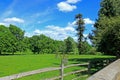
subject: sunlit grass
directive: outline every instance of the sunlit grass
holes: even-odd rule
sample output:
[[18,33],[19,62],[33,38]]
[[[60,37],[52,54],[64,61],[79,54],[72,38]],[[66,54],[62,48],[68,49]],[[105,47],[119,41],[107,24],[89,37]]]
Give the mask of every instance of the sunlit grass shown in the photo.
[[[12,55],[4,56],[0,56],[0,77],[6,76],[18,73],[34,70],[39,69],[51,67],[56,67],[60,66],[61,58],[61,57],[56,58],[56,55],[52,54],[41,54],[39,55]],[[69,55],[68,58],[69,61],[68,61],[67,65],[77,63],[82,63],[87,62],[92,59],[101,58],[113,58],[113,56],[106,56],[90,55]],[[17,80],[40,80],[42,78],[48,78],[56,76],[59,76],[60,72],[59,74],[59,71],[54,71],[45,73],[40,74],[36,74],[31,76],[24,77]],[[77,70],[83,69],[85,67],[81,67],[77,66],[79,67],[74,67],[66,69],[65,68],[65,73]],[[75,77],[75,75],[72,75],[68,77],[69,78],[64,80],[69,80],[70,77]],[[65,78],[67,78],[66,76]]]

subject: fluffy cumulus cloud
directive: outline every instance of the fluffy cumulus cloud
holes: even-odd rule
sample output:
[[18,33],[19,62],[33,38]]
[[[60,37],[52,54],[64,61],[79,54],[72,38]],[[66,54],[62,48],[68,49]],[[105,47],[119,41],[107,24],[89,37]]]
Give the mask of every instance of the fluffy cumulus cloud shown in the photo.
[[[67,26],[63,27],[54,25],[50,25],[46,26],[44,30],[37,29],[35,30],[34,31],[32,35],[38,35],[43,34],[54,39],[59,40],[63,40],[67,38],[69,36],[73,37],[76,41],[77,39],[76,32],[77,34],[76,27],[76,21],[72,21],[74,22],[68,22]],[[84,19],[85,23],[85,24],[89,24],[93,25],[94,23],[94,21],[90,20],[92,19],[86,18]],[[89,34],[84,34],[85,37],[89,36],[87,35]],[[31,35],[27,33],[26,35],[30,36],[28,35]]]
[[41,31],[38,29],[37,29],[33,32],[36,34],[41,34]]
[[[66,0],[68,1],[59,2],[57,5],[57,6],[59,10],[59,11],[66,12],[70,12],[77,8],[77,6],[75,4],[81,0]],[[73,6],[73,4],[74,4],[74,5]]]
[[67,38],[69,36],[73,37],[73,38],[77,37],[75,36],[76,32],[74,22],[69,22],[67,26],[66,27],[62,27],[53,25],[49,25],[45,27],[47,28],[44,30],[40,30],[38,29],[34,30],[33,34],[36,35],[43,34],[57,40],[63,40]]
[[[52,25],[46,26],[46,29],[45,30],[41,30],[37,29],[33,32],[33,35],[38,35],[43,34],[56,40],[63,40],[70,36],[73,37],[73,38],[76,42],[78,38],[76,35],[76,33],[77,33],[75,29],[75,24],[74,26],[69,26],[70,24],[69,22],[68,25],[66,27],[62,28],[58,26]],[[88,34],[83,34],[84,37],[88,37]],[[87,41],[90,45],[91,43],[89,39],[88,38]],[[26,32],[26,36],[29,36],[31,34],[27,33]],[[72,25],[73,21],[71,24]]]
[[89,18],[84,18],[85,25],[86,24],[94,24],[96,22],[94,21]]
[[65,2],[61,2],[57,4],[59,11],[68,12],[72,11],[77,8],[75,5],[71,5]]
[[4,25],[8,27],[9,25],[9,23],[1,22],[0,21],[0,25]]
[[[77,25],[76,26],[76,21],[72,21],[74,22],[68,22],[68,24],[64,27],[54,25],[50,25],[46,26],[44,30],[36,29],[34,30],[32,34],[30,33],[26,33],[26,36],[38,35],[43,34],[56,40],[63,40],[67,38],[69,36],[73,37],[75,41],[76,40],[77,42],[77,38],[76,33],[77,33],[76,29]],[[94,23],[94,21],[90,20],[92,19],[86,18],[84,19],[85,23],[85,24],[89,24],[93,25]],[[89,34],[84,34],[84,37],[87,37],[88,35]],[[90,44],[90,40],[86,40],[89,42]]]
[[6,23],[1,22],[0,25],[6,25]]
[[82,0],[67,0],[68,3],[74,4]]
[[74,27],[70,26],[65,27],[63,28],[58,26],[50,25],[46,27],[49,29],[57,32],[59,31],[64,33],[65,32],[74,32],[75,31]]
[[16,17],[11,17],[13,18],[7,18],[3,20],[4,22],[9,23],[15,22],[18,23],[24,23],[24,20]]

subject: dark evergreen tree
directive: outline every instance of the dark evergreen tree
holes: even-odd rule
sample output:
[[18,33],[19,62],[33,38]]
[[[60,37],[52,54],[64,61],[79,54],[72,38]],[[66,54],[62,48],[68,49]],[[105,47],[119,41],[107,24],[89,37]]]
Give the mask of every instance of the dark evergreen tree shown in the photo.
[[83,47],[82,41],[84,36],[83,35],[84,29],[85,31],[84,21],[81,14],[77,14],[75,17],[77,22],[78,23],[76,23],[78,27],[77,27],[76,31],[77,29],[78,41],[78,48],[79,54],[82,54],[82,45]]
[[91,39],[95,47],[97,47],[97,50],[102,52],[106,54],[111,54],[113,55],[118,54],[116,55],[120,54],[119,48],[118,44],[119,46],[119,40],[118,36],[120,36],[119,33],[120,28],[119,25],[120,8],[119,5],[120,5],[120,1],[118,0],[102,0],[101,3],[101,7],[99,11],[99,16],[97,20],[96,21],[95,26],[94,24],[95,30],[93,30],[93,33],[89,36]]

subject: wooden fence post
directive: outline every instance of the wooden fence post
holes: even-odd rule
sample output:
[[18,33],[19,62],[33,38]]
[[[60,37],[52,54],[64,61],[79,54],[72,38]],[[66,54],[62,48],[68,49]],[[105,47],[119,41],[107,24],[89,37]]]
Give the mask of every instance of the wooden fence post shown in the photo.
[[62,58],[61,63],[61,67],[60,72],[61,74],[60,73],[61,77],[61,80],[63,80],[64,74],[64,60]]
[[89,60],[88,69],[88,74],[91,74],[91,62]]

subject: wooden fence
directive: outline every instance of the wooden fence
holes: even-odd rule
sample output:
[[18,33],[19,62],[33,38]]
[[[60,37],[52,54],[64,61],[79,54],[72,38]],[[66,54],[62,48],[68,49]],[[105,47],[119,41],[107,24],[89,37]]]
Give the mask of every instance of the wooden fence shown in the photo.
[[78,66],[88,66],[90,64],[88,63],[78,64],[74,64],[66,66],[64,66],[64,63],[62,63],[60,69],[57,70],[60,70],[60,76],[55,77],[47,79],[44,80],[56,80],[57,79],[64,80],[64,76],[68,76],[68,75],[82,72],[90,70],[88,68],[88,67],[84,69],[80,70],[74,71],[64,74],[64,69],[66,68]]
[[[35,74],[46,72],[58,70],[60,71],[60,75],[52,78],[46,79],[43,80],[56,80],[57,79],[64,80],[64,76],[67,76],[71,74],[79,73],[84,71],[88,71],[88,74],[91,74],[92,69],[91,71],[92,67],[92,66],[96,68],[96,66],[94,65],[100,66],[102,65],[98,63],[102,63],[103,66],[108,64],[111,60],[97,60],[99,61],[94,60],[94,61],[86,63],[80,64],[73,64],[65,66],[64,63],[64,61],[61,61],[61,66],[59,67],[54,67],[41,69],[30,71],[17,74],[16,74],[9,76],[1,77],[0,80],[12,80],[26,76],[29,76]],[[74,67],[75,66],[88,66],[84,69],[75,71],[67,73],[64,74],[64,70],[65,68]]]
[[67,68],[77,66],[84,66],[89,64],[90,63],[79,64],[75,64],[64,66],[63,62],[60,67],[54,67],[41,69],[30,71],[17,74],[16,74],[9,76],[1,77],[0,80],[12,80],[23,77],[28,76],[35,74],[46,72],[58,70],[60,71],[60,76],[52,77],[54,78],[44,79],[45,80],[54,80],[58,79],[63,80],[64,76],[66,76],[72,74],[78,73],[81,72],[89,70],[87,68],[82,70],[75,71],[64,74],[64,69]]
[[[89,72],[85,74],[91,74],[92,72],[92,67],[94,69],[98,67],[98,68],[101,67],[102,68],[106,66],[115,60],[113,59],[100,59],[102,60],[99,59],[97,60],[93,60],[87,63],[77,64],[73,64],[65,66],[64,63],[65,63],[64,59],[62,62],[61,60],[61,66],[59,67],[60,68],[55,70],[60,70],[60,76],[55,77],[47,79],[44,80],[56,80],[57,79],[64,80],[64,77],[70,75],[70,74],[74,74],[86,71]],[[64,74],[64,69],[67,68],[71,67],[75,67],[76,66],[87,66],[85,69],[74,71],[67,73]],[[99,70],[101,69],[96,69]],[[53,71],[53,70],[52,69],[52,71]]]

